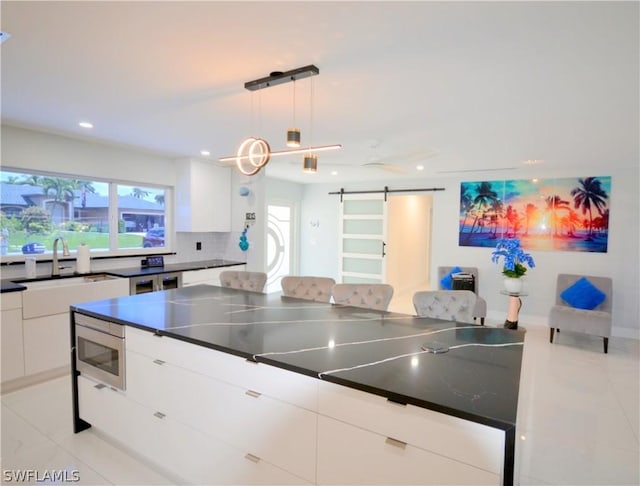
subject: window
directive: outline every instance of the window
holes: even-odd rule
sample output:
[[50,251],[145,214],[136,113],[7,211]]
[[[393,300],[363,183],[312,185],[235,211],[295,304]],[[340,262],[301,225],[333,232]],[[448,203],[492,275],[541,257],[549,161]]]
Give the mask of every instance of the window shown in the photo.
[[1,189],[0,200],[1,253],[9,257],[27,254],[52,252],[53,239],[60,235],[67,240],[70,249],[74,249],[83,242],[94,252],[103,252],[109,254],[128,254],[144,252],[144,248],[168,249],[164,231],[166,224],[165,200],[168,192],[167,188],[118,183],[111,181],[85,180],[67,176],[3,170],[0,174]]

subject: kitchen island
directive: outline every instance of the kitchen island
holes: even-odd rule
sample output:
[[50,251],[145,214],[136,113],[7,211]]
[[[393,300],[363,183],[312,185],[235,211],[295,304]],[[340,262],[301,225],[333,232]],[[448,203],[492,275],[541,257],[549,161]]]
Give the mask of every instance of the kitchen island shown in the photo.
[[126,327],[126,387],[122,391],[89,379],[73,368],[75,432],[91,425],[175,474],[181,480],[194,483],[311,484],[446,484],[513,484],[516,416],[521,362],[524,336],[522,332],[388,313],[203,285],[186,288],[87,303],[72,307],[72,325],[79,313]]

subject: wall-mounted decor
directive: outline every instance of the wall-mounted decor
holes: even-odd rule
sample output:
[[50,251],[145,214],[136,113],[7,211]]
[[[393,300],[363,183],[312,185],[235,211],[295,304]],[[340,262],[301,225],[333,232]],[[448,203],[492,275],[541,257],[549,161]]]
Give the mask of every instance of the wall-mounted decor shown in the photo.
[[609,201],[611,190],[611,176],[599,177],[462,182],[460,189],[459,246],[495,247],[497,240],[501,238],[518,238],[525,249],[597,252],[607,252],[609,215]]

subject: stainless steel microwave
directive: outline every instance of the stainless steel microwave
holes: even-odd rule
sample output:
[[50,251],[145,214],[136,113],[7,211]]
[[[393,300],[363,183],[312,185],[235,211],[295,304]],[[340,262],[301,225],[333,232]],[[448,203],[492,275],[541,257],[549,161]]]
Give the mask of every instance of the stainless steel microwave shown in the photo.
[[118,389],[125,390],[126,381],[125,376],[125,326],[94,318],[83,314],[75,313],[76,351],[76,367],[81,374]]

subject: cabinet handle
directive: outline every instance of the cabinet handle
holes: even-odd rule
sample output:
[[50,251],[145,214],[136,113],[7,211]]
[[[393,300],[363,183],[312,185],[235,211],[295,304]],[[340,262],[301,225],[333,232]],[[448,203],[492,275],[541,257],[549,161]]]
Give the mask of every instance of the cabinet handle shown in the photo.
[[158,364],[156,365],[161,365],[165,364],[165,361],[159,359],[155,359],[154,361],[153,359],[153,363]]
[[260,461],[260,458],[250,453],[247,453],[244,458],[252,462],[257,463]]
[[245,394],[254,398],[259,398],[261,395],[261,393],[252,390],[249,390],[245,391]]
[[395,405],[407,407],[407,403],[391,398],[387,398],[387,402],[388,402]]
[[155,412],[153,415],[158,418],[161,419],[163,419],[166,415],[163,413],[159,412]]
[[99,384],[94,385],[94,388],[98,390],[100,390],[107,387],[105,386],[107,385],[105,385],[101,383]]
[[406,449],[407,443],[390,437],[385,438],[385,443],[402,449]]

